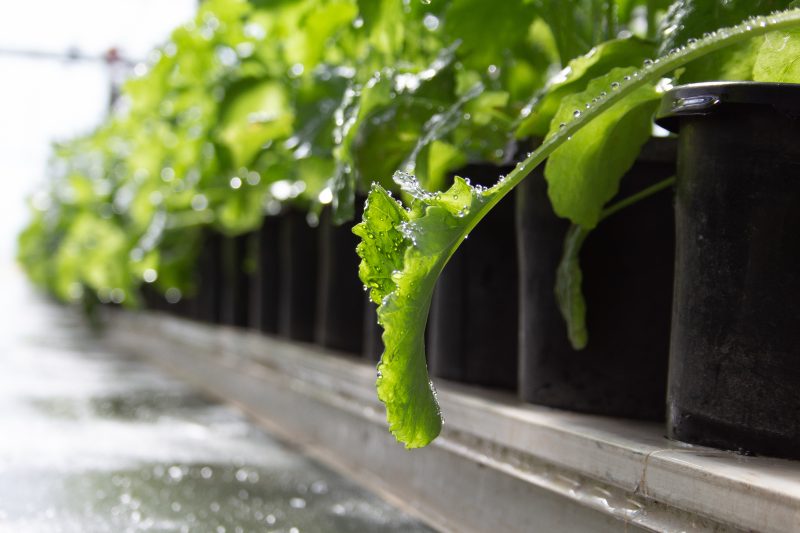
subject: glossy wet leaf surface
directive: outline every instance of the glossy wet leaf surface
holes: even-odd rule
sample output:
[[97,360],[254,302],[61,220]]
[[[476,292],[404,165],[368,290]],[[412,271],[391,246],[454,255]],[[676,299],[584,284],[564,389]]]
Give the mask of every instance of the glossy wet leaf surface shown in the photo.
[[385,403],[390,431],[409,448],[425,446],[439,434],[442,422],[434,390],[428,376],[425,353],[425,329],[435,283],[450,256],[464,237],[464,227],[478,218],[481,209],[486,203],[486,197],[459,177],[446,192],[432,194],[424,191],[413,177],[401,174],[397,178],[404,190],[417,197],[408,211],[379,186],[375,186],[369,196],[362,222],[353,229],[362,240],[357,249],[362,259],[360,270],[361,279],[370,290],[372,301],[379,303],[378,320],[384,330],[383,341],[386,349],[378,366],[377,396]]

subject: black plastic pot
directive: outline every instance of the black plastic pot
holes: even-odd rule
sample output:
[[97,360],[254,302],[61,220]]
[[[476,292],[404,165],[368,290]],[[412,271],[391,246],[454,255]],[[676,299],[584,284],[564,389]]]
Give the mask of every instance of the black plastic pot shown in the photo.
[[251,327],[262,332],[274,334],[278,332],[279,312],[279,293],[280,289],[279,264],[280,216],[266,216],[255,238],[255,251],[256,265],[251,280],[249,323]]
[[724,448],[800,459],[800,247],[800,86],[783,84],[719,83],[678,87],[666,94],[661,108],[662,124],[680,133],[676,209],[677,248],[668,399],[670,436],[684,441]]
[[202,248],[198,259],[199,265],[197,280],[197,291],[195,313],[195,319],[211,323],[220,323],[222,306],[222,276],[220,258],[222,251],[222,236],[208,229],[202,239]]
[[140,291],[144,307],[149,310],[169,312],[168,304],[163,294],[160,293],[153,285],[146,284],[141,286]]
[[[362,284],[358,275],[358,270],[360,259],[355,250],[360,238],[352,233],[352,222],[337,226],[332,222],[332,210],[327,206],[321,213],[318,233],[319,241],[319,262],[315,340],[319,344],[326,347],[355,354],[361,353],[362,349],[364,325],[364,301]],[[357,208],[364,204],[362,200],[356,202]],[[356,211],[356,217],[360,220],[360,213]]]
[[190,319],[194,319],[197,314],[197,301],[192,297],[184,296],[175,302],[171,302],[167,301],[166,296],[152,285],[143,285],[140,290],[144,306],[150,310],[165,312],[178,317]]
[[[568,340],[565,323],[557,308],[554,291],[556,274],[569,224],[555,215],[548,199],[546,182],[540,173],[525,180],[517,189],[517,221],[520,273],[520,395],[526,402],[596,414],[663,421],[672,295],[674,231],[671,192],[663,191],[622,210],[605,220],[587,237],[580,257],[583,271],[583,289],[587,304],[588,346],[580,351],[574,350]],[[640,157],[622,181],[619,200],[675,174],[674,140],[655,139],[645,145]]]
[[223,324],[240,327],[247,327],[249,323],[250,275],[246,264],[253,233],[248,233],[236,236],[223,238],[221,259],[222,265],[223,288],[221,302],[222,306],[221,319]]
[[[514,390],[517,384],[517,265],[513,200],[506,198],[497,205],[470,234],[450,260],[438,280],[433,299],[428,327],[428,346],[429,366],[432,375],[460,382]],[[456,175],[467,177],[475,184],[490,186],[513,168],[486,164],[474,164],[461,169]]]
[[290,209],[281,215],[279,251],[280,262],[279,271],[280,283],[278,333],[282,336],[297,341],[313,342],[315,325],[317,298],[318,246],[318,230],[308,225],[305,211]]

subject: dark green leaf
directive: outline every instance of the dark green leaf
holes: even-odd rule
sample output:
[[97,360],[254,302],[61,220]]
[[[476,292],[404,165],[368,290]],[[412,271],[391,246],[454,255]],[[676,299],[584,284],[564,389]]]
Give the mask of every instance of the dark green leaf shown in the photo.
[[458,52],[459,56],[471,67],[482,68],[502,62],[504,52],[526,35],[535,17],[535,7],[527,0],[504,0],[500,2],[488,2],[484,0],[452,0],[445,11],[444,32],[451,41],[462,41]]

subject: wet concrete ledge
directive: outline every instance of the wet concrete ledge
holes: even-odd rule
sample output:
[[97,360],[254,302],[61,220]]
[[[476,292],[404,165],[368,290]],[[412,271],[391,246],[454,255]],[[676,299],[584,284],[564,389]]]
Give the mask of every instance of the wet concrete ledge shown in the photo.
[[322,461],[352,477],[441,530],[453,531],[742,531],[786,532],[800,530],[800,462],[743,456],[707,448],[684,446],[665,439],[660,425],[576,414],[524,404],[509,396],[443,382],[436,383],[446,422],[442,436],[426,449],[408,451],[396,443],[386,429],[383,410],[374,393],[375,370],[371,365],[308,345],[292,343],[248,331],[196,323],[156,313],[109,312],[108,341],[113,348],[146,357],[189,382],[240,407],[274,431]]

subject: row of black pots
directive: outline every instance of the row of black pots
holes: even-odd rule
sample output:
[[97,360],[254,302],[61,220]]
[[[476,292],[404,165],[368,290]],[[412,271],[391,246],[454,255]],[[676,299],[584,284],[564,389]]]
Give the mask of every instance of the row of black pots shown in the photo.
[[[554,297],[555,276],[568,224],[553,213],[542,174],[531,176],[478,225],[447,265],[436,288],[428,329],[429,368],[434,377],[513,391],[526,402],[587,413],[668,422],[668,435],[684,441],[758,453],[800,458],[800,357],[797,353],[800,277],[793,268],[800,255],[800,241],[793,239],[800,227],[800,136],[796,87],[717,84],[673,91],[665,96],[664,125],[680,132],[678,139],[652,139],[623,180],[618,200],[677,174],[677,201],[665,190],[610,216],[588,236],[581,254],[590,343],[581,351],[572,349]],[[324,211],[318,228],[309,227],[302,212],[292,210],[267,219],[255,235],[233,238],[209,234],[200,263],[200,289],[195,304],[197,319],[250,327],[298,341],[311,342],[376,361],[383,350],[373,304],[368,303],[357,277],[356,240],[347,224],[336,228]],[[472,164],[456,173],[486,186],[511,169]],[[244,275],[246,257],[256,257],[254,272]]]
[[[581,351],[574,350],[568,341],[565,323],[556,305],[554,286],[568,223],[554,214],[541,173],[520,184],[513,198],[503,199],[470,235],[445,268],[434,295],[429,326],[429,363],[432,375],[463,382],[518,391],[520,398],[532,403],[590,413],[663,421],[666,386],[674,238],[671,196],[667,193],[653,196],[621,212],[599,226],[587,240],[581,258],[584,269],[583,289],[588,301],[589,346]],[[619,197],[624,197],[675,174],[675,140],[663,139],[650,142],[624,180]],[[478,184],[490,183],[511,169],[472,164],[461,172]]]
[[[572,350],[553,293],[567,224],[553,214],[541,174],[528,179],[516,190],[516,249],[502,242],[515,229],[509,218],[513,206],[502,204],[473,232],[445,270],[432,307],[430,365],[434,375],[488,386],[517,387],[520,398],[532,403],[590,413],[663,421],[666,414],[668,436],[682,441],[754,453],[800,459],[800,274],[796,267],[800,249],[800,88],[787,84],[719,83],[677,88],[665,96],[660,114],[663,125],[678,133],[677,150],[674,139],[652,139],[624,179],[618,198],[624,198],[674,174],[678,177],[676,201],[667,191],[654,195],[613,215],[590,234],[581,253],[590,340],[584,351]],[[462,173],[481,183],[486,167],[466,167]],[[519,269],[518,279],[512,275],[515,252]],[[518,303],[518,327],[512,321]],[[509,169],[493,169],[494,175]]]
[[237,236],[226,236],[210,231],[205,235],[203,249],[198,261],[197,292],[194,305],[184,314],[202,321],[252,329],[301,342],[312,342],[328,348],[353,354],[361,354],[364,334],[365,299],[358,273],[358,258],[355,252],[357,238],[348,225],[338,226],[332,224],[329,209],[323,210],[317,225],[309,225],[305,211],[290,208],[276,216],[267,216],[257,231]]

